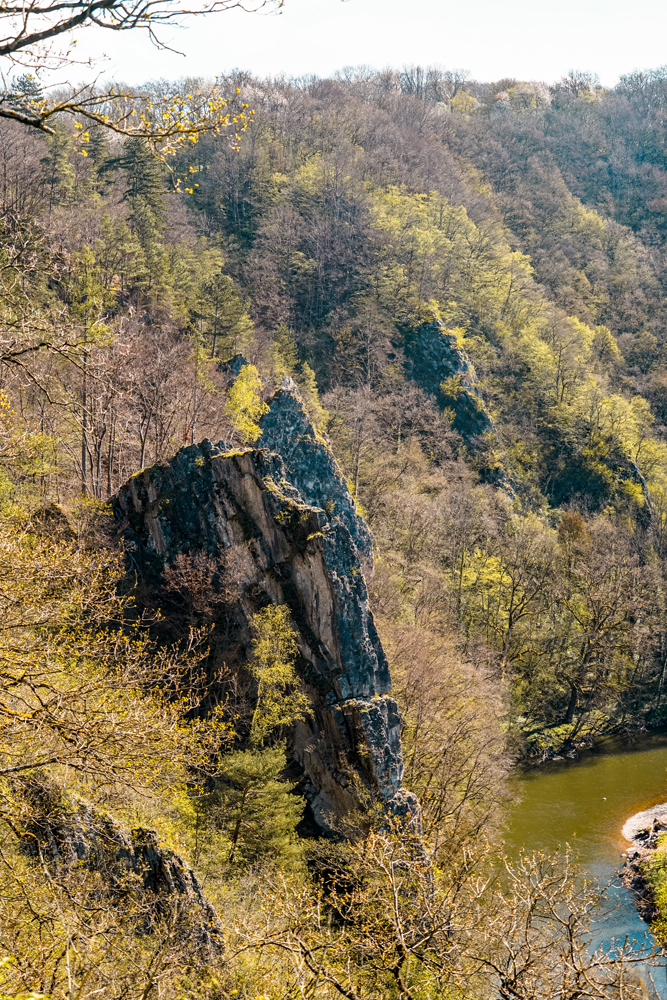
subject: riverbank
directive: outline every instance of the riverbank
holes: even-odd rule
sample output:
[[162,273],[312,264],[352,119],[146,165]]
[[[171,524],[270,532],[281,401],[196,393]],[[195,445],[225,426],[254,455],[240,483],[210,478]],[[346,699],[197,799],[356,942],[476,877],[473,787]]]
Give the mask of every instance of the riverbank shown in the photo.
[[610,886],[609,893],[615,904],[599,925],[594,944],[607,947],[611,940],[636,940],[640,946],[650,947],[652,938],[648,925],[640,916],[636,907],[636,894],[621,883],[617,873],[631,844],[622,836],[621,829],[627,818],[644,811],[651,813],[643,825],[648,825],[657,804],[667,802],[667,732],[603,738],[595,747],[580,751],[578,757],[546,762],[540,767],[524,765],[515,769],[511,780],[514,803],[508,812],[503,835],[506,853],[517,861],[523,852],[536,850],[552,853],[568,846],[588,878]]
[[663,803],[632,815],[626,822],[622,830],[622,835],[631,845],[626,854],[627,859],[620,871],[621,882],[633,893],[639,914],[652,928],[657,937],[664,939],[665,905],[667,898],[667,837],[667,803]]

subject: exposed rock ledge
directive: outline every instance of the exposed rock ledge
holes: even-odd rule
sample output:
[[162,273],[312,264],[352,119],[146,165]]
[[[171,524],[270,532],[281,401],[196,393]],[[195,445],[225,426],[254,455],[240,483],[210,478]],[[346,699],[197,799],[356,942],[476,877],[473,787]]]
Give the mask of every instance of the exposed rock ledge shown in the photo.
[[117,905],[136,892],[141,901],[135,913],[141,920],[141,933],[150,933],[153,919],[167,913],[178,918],[179,932],[186,942],[191,959],[205,960],[225,947],[222,926],[214,907],[204,895],[194,872],[179,855],[160,846],[156,831],[137,828],[128,832],[121,823],[87,803],[63,792],[57,785],[33,779],[24,779],[15,783],[14,791],[22,798],[27,808],[23,816],[22,847],[29,856],[41,856],[45,863],[63,869],[73,866],[84,866],[99,873],[107,902]]
[[655,902],[651,887],[646,879],[644,867],[655,852],[659,837],[667,831],[667,803],[663,803],[632,815],[622,827],[622,835],[632,845],[626,853],[627,859],[620,871],[621,882],[635,894],[637,908],[640,916],[649,923],[660,914]]
[[[329,816],[340,816],[361,806],[360,785],[378,794],[393,814],[419,816],[416,796],[402,791],[401,720],[391,689],[388,665],[373,621],[359,555],[369,554],[370,535],[355,512],[344,482],[324,439],[308,431],[307,420],[293,392],[280,390],[273,399],[265,428],[267,444],[288,450],[289,468],[279,455],[252,449],[225,450],[209,441],[182,449],[172,459],[134,475],[112,502],[118,526],[125,541],[129,569],[143,593],[160,594],[164,569],[178,559],[205,556],[213,568],[212,585],[222,579],[234,595],[214,616],[211,663],[237,664],[240,671],[250,652],[249,618],[267,603],[287,604],[299,633],[300,656],[297,668],[313,710],[309,720],[296,725],[291,746],[304,775],[301,786],[320,829],[330,829]],[[326,510],[319,506],[323,497],[333,500]]]

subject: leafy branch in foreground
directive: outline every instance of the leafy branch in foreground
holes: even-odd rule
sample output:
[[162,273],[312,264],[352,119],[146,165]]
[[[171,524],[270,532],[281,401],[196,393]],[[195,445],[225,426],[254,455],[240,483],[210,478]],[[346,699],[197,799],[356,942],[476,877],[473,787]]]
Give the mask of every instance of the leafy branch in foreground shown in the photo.
[[96,0],[89,2],[50,0],[34,0],[28,3],[9,3],[0,7],[0,22],[5,33],[0,39],[0,55],[16,63],[34,68],[54,68],[72,63],[71,50],[59,51],[50,47],[54,39],[78,29],[93,25],[113,31],[144,29],[157,47],[163,49],[170,48],[156,35],[156,27],[161,24],[180,22],[184,17],[218,12],[234,8],[256,11],[268,6],[281,8],[283,0],[261,0],[247,5],[240,0],[213,0],[187,5],[169,0]]
[[217,81],[212,85],[193,86],[186,94],[176,90],[158,95],[126,89],[112,88],[101,91],[90,85],[71,89],[52,98],[40,92],[35,95],[16,94],[11,92],[0,93],[0,117],[10,119],[52,135],[56,133],[56,124],[64,115],[74,119],[75,138],[81,155],[88,156],[86,144],[90,142],[90,127],[102,127],[121,136],[144,139],[154,156],[162,160],[184,147],[192,146],[205,134],[230,136],[233,145],[238,145],[240,134],[251,123],[254,112],[241,100],[239,87],[231,94],[224,95]]
[[247,909],[227,938],[232,966],[242,967],[244,956],[250,955],[255,984],[270,993],[268,985],[279,969],[286,995],[341,996],[351,1000],[401,997],[405,1000],[442,1000],[446,997],[469,996],[499,1000],[606,1000],[646,996],[633,969],[650,960],[650,953],[625,942],[607,950],[592,948],[592,922],[608,903],[603,891],[586,883],[567,852],[550,856],[538,853],[521,857],[515,864],[478,845],[461,850],[442,866],[426,857],[421,839],[400,828],[375,832],[356,844],[336,845],[320,843],[310,850],[310,866],[317,874],[312,884],[286,874],[256,883],[258,908]]
[[115,593],[120,568],[107,551],[91,552],[19,527],[5,516],[0,524],[0,775],[32,774],[48,767],[49,773],[76,776],[99,787],[111,787],[118,783],[148,791],[184,780],[186,768],[207,768],[208,763],[228,732],[215,713],[200,723],[183,721],[196,713],[205,694],[204,678],[199,676],[197,644],[204,637],[194,633],[185,647],[155,647],[141,623],[128,621],[128,602]]

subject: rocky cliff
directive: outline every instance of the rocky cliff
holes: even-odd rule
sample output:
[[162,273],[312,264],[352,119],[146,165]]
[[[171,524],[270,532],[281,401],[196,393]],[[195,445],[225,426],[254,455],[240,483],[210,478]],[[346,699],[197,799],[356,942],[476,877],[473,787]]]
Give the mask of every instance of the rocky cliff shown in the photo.
[[194,871],[176,854],[159,846],[157,834],[152,830],[134,829],[128,832],[121,823],[87,803],[66,795],[58,785],[33,779],[16,782],[14,791],[23,802],[21,838],[24,850],[30,856],[40,856],[46,864],[65,870],[83,866],[99,874],[105,897],[113,905],[121,905],[134,898],[134,920],[140,933],[150,933],[155,919],[167,913],[178,920],[179,932],[191,958],[205,961],[224,947],[222,927],[214,907],[204,896]]
[[452,426],[460,435],[476,463],[481,479],[501,487],[514,498],[514,490],[507,472],[497,458],[488,461],[489,453],[497,452],[499,443],[497,430],[483,398],[473,364],[464,350],[460,347],[454,334],[448,331],[440,320],[435,319],[431,322],[423,323],[406,337],[405,351],[408,362],[406,374],[413,379],[427,392],[435,396],[441,406],[453,412]]
[[[360,548],[368,553],[369,537],[345,496],[344,482],[333,483],[336,465],[325,444],[308,431],[299,401],[291,390],[279,390],[264,426],[268,441],[287,450],[289,466],[276,454],[249,448],[226,452],[207,441],[181,450],[172,460],[137,473],[119,492],[114,502],[115,517],[125,541],[129,567],[145,591],[159,591],[168,567],[204,556],[211,567],[211,588],[234,593],[214,610],[213,657],[241,665],[250,652],[249,617],[268,602],[287,605],[299,634],[299,675],[312,707],[311,718],[295,727],[292,752],[303,772],[302,787],[319,827],[328,829],[331,815],[339,816],[358,806],[362,787],[378,794],[395,813],[416,812],[415,798],[401,791],[400,715],[390,693],[391,684],[387,662],[374,625],[360,559]],[[297,481],[312,499],[330,498],[329,511],[306,501],[294,485]]]
[[304,408],[295,385],[291,379],[284,379],[283,384],[269,401],[269,411],[261,420],[261,447],[280,455],[284,464],[286,477],[307,503],[322,509],[327,513],[329,523],[342,523],[348,530],[367,571],[371,571],[373,563],[373,542],[368,526],[358,513],[356,505],[336,460],[326,440],[314,427]]

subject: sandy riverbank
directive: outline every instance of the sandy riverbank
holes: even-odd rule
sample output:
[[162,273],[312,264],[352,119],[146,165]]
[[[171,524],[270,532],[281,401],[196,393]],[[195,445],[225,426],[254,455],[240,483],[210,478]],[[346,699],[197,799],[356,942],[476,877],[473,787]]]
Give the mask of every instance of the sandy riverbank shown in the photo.
[[667,803],[663,803],[637,813],[630,817],[625,823],[622,829],[622,835],[628,842],[633,843],[638,832],[652,827],[654,820],[663,823],[667,826]]

